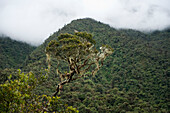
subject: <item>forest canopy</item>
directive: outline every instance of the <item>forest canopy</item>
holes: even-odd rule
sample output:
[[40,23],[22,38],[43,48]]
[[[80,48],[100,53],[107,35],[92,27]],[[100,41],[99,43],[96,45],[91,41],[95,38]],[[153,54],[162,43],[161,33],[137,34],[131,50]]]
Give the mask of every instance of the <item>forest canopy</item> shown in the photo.
[[[59,41],[58,36],[67,33],[73,35],[75,30],[82,32],[86,31],[92,35],[92,39],[97,41],[94,45],[98,52],[101,51],[100,48],[102,44],[107,44],[114,48],[114,52],[104,60],[103,66],[100,69],[94,76],[85,76],[80,79],[75,80],[68,84],[65,84],[61,91],[56,95],[60,96],[60,100],[65,103],[76,108],[83,113],[89,112],[96,113],[102,113],[109,112],[113,113],[128,112],[169,113],[169,94],[170,78],[169,80],[170,70],[169,66],[170,64],[170,34],[169,30],[157,31],[146,33],[130,29],[116,29],[93,19],[87,18],[81,19],[74,20],[49,36],[49,38],[41,45],[33,49],[27,47],[32,54],[28,54],[17,50],[27,50],[20,43],[13,46],[14,42],[9,44],[10,40],[3,40],[0,46],[1,57],[0,64],[1,68],[0,73],[0,81],[2,85],[7,80],[9,75],[12,74],[12,79],[16,77],[16,68],[21,67],[22,72],[28,73],[32,71],[36,77],[39,77],[42,69],[47,69],[46,54],[45,50],[51,40]],[[61,82],[56,72],[58,62],[55,57],[51,57],[51,66],[48,80],[37,86],[33,92],[37,95],[52,95],[56,90],[56,85]],[[58,71],[60,71],[62,74],[69,73],[69,66],[67,62],[60,60]],[[25,61],[21,64],[13,63],[18,61],[18,59]],[[86,74],[87,75],[94,70],[89,70]],[[91,69],[95,68],[97,64],[94,64]],[[73,77],[81,76],[77,75]],[[65,76],[64,80],[67,80]],[[11,55],[13,56],[11,60]]]
[[[50,71],[51,63],[51,58],[55,58],[57,61],[57,74],[59,75],[60,79],[61,82],[57,85],[56,93],[53,95],[56,96],[59,91],[62,87],[63,85],[77,79],[92,74],[90,75],[95,75],[96,72],[103,66],[103,62],[107,56],[111,55],[113,53],[113,49],[109,46],[107,45],[103,45],[100,47],[100,51],[98,51],[95,47],[96,42],[95,41],[90,33],[82,32],[75,32],[74,35],[66,33],[59,36],[58,35],[58,40],[52,40],[48,45],[46,48],[46,53],[47,59],[49,66],[48,66]],[[64,72],[61,70],[59,70],[59,66],[60,62],[65,62],[68,68],[66,69],[69,69]]]

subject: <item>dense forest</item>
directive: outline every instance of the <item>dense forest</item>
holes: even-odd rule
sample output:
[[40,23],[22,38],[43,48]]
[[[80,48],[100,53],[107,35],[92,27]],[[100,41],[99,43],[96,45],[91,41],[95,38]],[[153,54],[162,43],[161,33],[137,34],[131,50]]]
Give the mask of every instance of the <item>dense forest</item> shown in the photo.
[[36,47],[30,45],[26,43],[17,41],[15,40],[13,40],[6,36],[0,36],[0,62],[1,66],[0,64],[0,69],[11,68],[20,68],[21,65],[29,54],[33,51]]
[[[115,29],[110,26],[89,18],[83,19],[73,20],[70,24],[66,25],[61,29],[51,35],[43,44],[36,48],[34,47],[26,47],[31,54],[23,53],[26,51],[18,51],[17,47],[14,42],[12,44],[9,39],[9,41],[4,41],[0,46],[4,44],[8,46],[8,47],[3,46],[1,51],[5,51],[6,53],[1,55],[3,60],[0,61],[0,66],[3,70],[4,66],[3,64],[10,66],[4,68],[19,68],[24,72],[28,72],[32,71],[37,77],[41,75],[41,70],[47,69],[47,64],[46,60],[45,49],[51,40],[57,40],[57,37],[62,33],[69,33],[73,34],[75,31],[86,32],[93,34],[93,39],[96,40],[96,48],[98,48],[103,44],[107,44],[111,46],[114,50],[113,54],[106,59],[102,68],[98,72],[95,76],[85,77],[70,83],[64,86],[62,90],[58,95],[63,102],[78,109],[80,113],[104,113],[109,112],[113,113],[126,112],[152,112],[169,113],[169,100],[170,92],[169,88],[170,78],[169,79],[170,69],[169,67],[170,63],[170,31],[169,29],[162,31],[157,31],[149,33],[144,33],[136,30],[128,29]],[[34,91],[38,96],[43,94],[50,95],[55,92],[56,86],[59,82],[59,78],[55,70],[57,65],[55,60],[53,60],[51,72],[49,74],[48,80],[39,85]],[[22,60],[17,62],[13,59],[17,58]],[[27,58],[21,54],[28,55]],[[7,49],[13,45],[12,49]],[[66,67],[62,66],[61,69],[63,69]],[[5,70],[0,71],[4,73],[5,73]],[[13,58],[9,55],[12,54]],[[34,49],[35,49],[33,52],[30,52]],[[7,58],[7,56],[11,59]],[[2,73],[1,74],[2,79]]]
[[22,67],[22,64],[31,52],[37,48],[34,46],[32,46],[26,43],[14,40],[9,37],[5,36],[6,35],[1,35],[0,38],[0,83],[3,83],[6,79],[7,81],[7,77],[11,74],[16,72],[16,70]]

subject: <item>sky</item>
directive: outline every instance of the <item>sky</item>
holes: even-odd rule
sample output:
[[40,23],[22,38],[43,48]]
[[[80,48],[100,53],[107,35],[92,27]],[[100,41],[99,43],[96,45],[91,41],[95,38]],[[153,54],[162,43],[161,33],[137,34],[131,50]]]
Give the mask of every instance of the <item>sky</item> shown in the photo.
[[162,30],[170,26],[170,0],[0,0],[0,34],[4,34],[16,40],[23,41],[29,43],[33,45],[39,45],[53,33],[65,25],[69,23],[73,20],[76,19],[89,17],[107,24],[115,28],[127,28],[134,29],[142,31]]

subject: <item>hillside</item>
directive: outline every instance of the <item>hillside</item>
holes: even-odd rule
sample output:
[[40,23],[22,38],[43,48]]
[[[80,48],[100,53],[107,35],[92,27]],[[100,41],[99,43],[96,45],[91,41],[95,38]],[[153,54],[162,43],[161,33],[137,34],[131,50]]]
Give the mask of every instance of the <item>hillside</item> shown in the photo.
[[20,68],[20,66],[24,61],[29,54],[36,48],[28,44],[14,40],[13,40],[8,37],[0,37],[0,69],[11,68]]
[[4,83],[3,82],[8,79],[7,78],[10,74],[14,74],[15,73],[17,69],[21,68],[22,65],[25,60],[30,53],[34,50],[35,50],[36,47],[30,45],[19,41],[13,40],[11,38],[4,36],[0,36],[0,83]]
[[[68,104],[78,108],[82,112],[97,112],[101,113],[108,112],[123,112],[127,111],[132,112],[168,112],[169,92],[169,74],[170,70],[169,66],[170,60],[170,34],[169,30],[163,31],[159,31],[151,33],[143,33],[135,30],[127,29],[120,29],[118,30],[113,28],[108,25],[96,21],[92,19],[87,18],[85,19],[81,19],[75,20],[50,36],[47,40],[30,54],[25,61],[23,65],[23,71],[35,71],[38,76],[38,71],[42,69],[47,67],[45,52],[45,48],[51,40],[55,40],[60,33],[74,33],[74,30],[81,31],[85,31],[92,34],[97,43],[96,46],[98,47],[103,44],[107,44],[113,47],[114,51],[113,55],[106,59],[103,68],[99,71],[95,77],[92,77],[81,79],[65,86],[63,90],[59,96]],[[58,80],[55,70],[53,68],[48,81],[44,85],[39,87],[35,92],[41,94],[45,93],[51,95],[55,90],[55,86]],[[52,63],[53,67],[55,67],[55,62]]]

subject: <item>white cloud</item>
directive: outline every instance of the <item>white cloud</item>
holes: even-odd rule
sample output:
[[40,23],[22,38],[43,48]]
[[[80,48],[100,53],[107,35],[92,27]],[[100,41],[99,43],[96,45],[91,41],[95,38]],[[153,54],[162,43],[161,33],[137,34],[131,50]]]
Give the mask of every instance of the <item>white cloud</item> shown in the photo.
[[114,27],[119,28],[129,28],[141,30],[161,30],[169,26],[170,26],[170,4],[169,0],[0,0],[0,32],[6,34],[12,38],[30,43],[37,45],[42,43],[49,35],[73,20],[79,18],[88,17],[93,18],[99,21],[109,24]]

